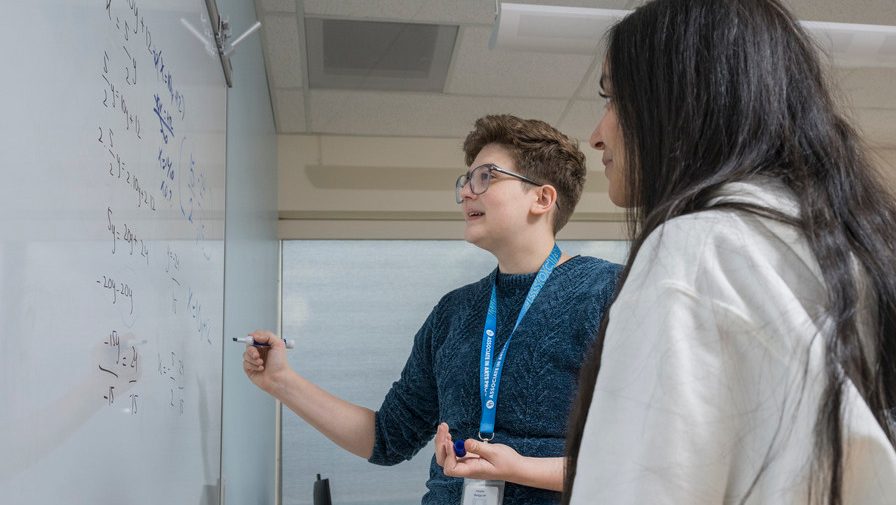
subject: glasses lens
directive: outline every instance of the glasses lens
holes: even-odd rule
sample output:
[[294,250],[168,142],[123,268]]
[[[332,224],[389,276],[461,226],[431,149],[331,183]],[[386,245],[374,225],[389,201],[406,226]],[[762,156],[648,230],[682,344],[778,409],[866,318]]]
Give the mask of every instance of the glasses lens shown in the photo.
[[455,185],[455,189],[456,203],[461,204],[463,200],[461,193],[464,186],[467,182],[468,178],[468,174],[461,174],[457,179]]
[[471,187],[471,192],[476,195],[483,194],[488,189],[491,177],[490,166],[488,165],[482,165],[472,170],[469,175]]
[[455,186],[456,203],[463,203],[462,191],[463,187],[468,183],[470,184],[470,191],[475,195],[481,195],[488,189],[491,178],[491,165],[481,165],[473,169],[469,172],[458,177]]

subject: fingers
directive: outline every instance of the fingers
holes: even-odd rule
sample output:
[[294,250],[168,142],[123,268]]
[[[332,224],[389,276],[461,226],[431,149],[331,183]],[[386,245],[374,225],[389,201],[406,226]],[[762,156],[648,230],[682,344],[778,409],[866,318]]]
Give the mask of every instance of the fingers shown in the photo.
[[261,330],[257,330],[249,334],[255,341],[257,343],[262,343],[270,345],[272,349],[273,348],[281,347],[285,347],[283,340],[273,333],[269,331]]
[[256,366],[263,366],[264,360],[258,348],[248,345],[245,350],[243,356],[243,362]]
[[263,364],[257,365],[244,359],[243,364],[244,371],[248,374],[258,373],[263,372],[264,368]]
[[488,443],[468,438],[463,445],[469,456],[460,461],[464,462],[468,461],[471,463],[470,468],[472,475],[462,475],[468,477],[503,480],[512,480],[509,476],[518,475],[518,470],[525,459],[511,447],[503,444],[493,443]]
[[437,431],[434,440],[434,447],[435,451],[436,461],[439,466],[443,466],[445,457],[443,450],[444,431],[445,423],[440,423],[437,428]]
[[456,476],[456,471],[459,460],[454,453],[452,444],[450,440],[443,440],[440,450],[443,455],[443,461],[441,465],[443,469],[443,473],[447,476]]
[[469,452],[464,458],[457,458],[453,452],[453,448],[449,443],[445,448],[451,455],[446,459],[443,468],[443,472],[446,476],[457,477],[488,478],[490,465],[487,460]]
[[271,347],[259,347],[248,344],[247,345],[243,355],[243,365],[244,369],[247,374],[260,373],[264,371],[269,351],[276,348],[284,349],[285,347],[283,340],[273,333],[268,331],[261,330],[257,330],[249,334],[256,344],[267,344]]
[[247,374],[254,373],[259,373],[264,370],[265,358],[259,351],[259,349],[248,344],[243,355],[243,366],[244,370]]
[[489,459],[489,456],[493,454],[492,447],[490,444],[485,443],[478,441],[474,439],[467,439],[464,443],[464,447],[467,452],[475,454],[485,459]]
[[447,423],[443,422],[438,425],[436,437],[444,441],[445,439],[450,440],[451,438],[450,431]]
[[451,455],[450,449],[451,445],[451,437],[448,425],[444,422],[439,424],[434,442],[437,464],[444,467],[446,461]]
[[459,477],[464,477],[474,475],[478,472],[479,465],[475,460],[480,458],[474,454],[469,454],[463,458],[458,458],[455,453],[454,446],[450,432],[449,427],[446,423],[440,423],[434,440],[437,464],[442,467],[443,472],[446,476]]

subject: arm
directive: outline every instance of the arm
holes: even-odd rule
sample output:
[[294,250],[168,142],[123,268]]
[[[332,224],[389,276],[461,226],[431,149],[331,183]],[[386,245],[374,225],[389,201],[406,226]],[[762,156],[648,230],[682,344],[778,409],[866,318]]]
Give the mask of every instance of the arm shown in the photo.
[[531,487],[562,492],[565,461],[564,457],[552,457],[536,458],[522,456],[510,447],[502,444],[488,444],[468,438],[463,444],[468,455],[458,459],[454,452],[448,425],[441,422],[435,440],[436,459],[446,476],[495,480],[501,480]]
[[356,455],[367,459],[372,455],[374,443],[375,415],[373,411],[338,398],[312,383],[294,371],[287,362],[285,345],[281,339],[272,333],[264,331],[256,331],[250,335],[258,342],[270,344],[270,348],[247,347],[244,355],[243,368],[248,377],[260,388],[276,398],[320,432],[341,447]]

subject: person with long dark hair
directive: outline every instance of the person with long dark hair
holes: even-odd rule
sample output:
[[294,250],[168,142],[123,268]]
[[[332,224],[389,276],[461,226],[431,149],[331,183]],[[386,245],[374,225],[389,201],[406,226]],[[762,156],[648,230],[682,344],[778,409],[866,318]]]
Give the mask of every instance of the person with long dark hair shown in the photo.
[[839,112],[811,39],[778,0],[654,0],[640,7],[610,30],[601,84],[608,106],[589,143],[603,153],[611,200],[626,208],[633,241],[617,295],[582,374],[568,441],[564,502],[575,504],[896,504],[896,207],[855,131]]

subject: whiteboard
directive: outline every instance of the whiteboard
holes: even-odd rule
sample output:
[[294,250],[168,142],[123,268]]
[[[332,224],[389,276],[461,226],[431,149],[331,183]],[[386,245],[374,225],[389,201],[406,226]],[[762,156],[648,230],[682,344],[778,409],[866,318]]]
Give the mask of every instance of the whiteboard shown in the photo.
[[221,453],[221,393],[224,253],[226,89],[203,0],[31,0],[5,3],[0,45],[4,53],[0,97],[4,119],[0,124],[0,329],[0,502],[14,504],[92,503],[97,504],[217,503]]

